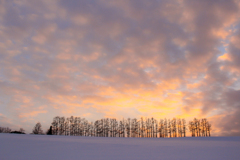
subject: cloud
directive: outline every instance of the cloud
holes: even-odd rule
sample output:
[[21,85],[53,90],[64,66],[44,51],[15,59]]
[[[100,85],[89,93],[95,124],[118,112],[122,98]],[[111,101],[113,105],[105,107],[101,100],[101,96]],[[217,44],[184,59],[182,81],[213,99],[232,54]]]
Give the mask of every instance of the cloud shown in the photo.
[[[95,1],[67,1],[61,0],[45,1],[10,1],[2,0],[0,12],[0,97],[2,108],[0,112],[8,117],[12,123],[28,126],[29,131],[36,121],[42,121],[48,128],[53,117],[57,115],[62,116],[86,116],[92,121],[97,118],[108,117],[126,118],[130,117],[153,116],[159,118],[185,117],[189,119],[196,117],[208,117],[213,124],[213,135],[235,135],[239,133],[237,126],[239,106],[237,95],[240,89],[239,72],[239,36],[239,11],[240,3],[234,0],[226,1],[209,1],[205,0],[193,1],[186,0],[174,1],[145,1],[141,0],[135,1],[111,1],[107,0]],[[221,125],[222,122],[231,123],[234,125]]]
[[29,117],[34,117],[41,113],[45,113],[48,111],[44,110],[42,111],[33,111],[29,113],[23,113],[19,115],[20,118]]

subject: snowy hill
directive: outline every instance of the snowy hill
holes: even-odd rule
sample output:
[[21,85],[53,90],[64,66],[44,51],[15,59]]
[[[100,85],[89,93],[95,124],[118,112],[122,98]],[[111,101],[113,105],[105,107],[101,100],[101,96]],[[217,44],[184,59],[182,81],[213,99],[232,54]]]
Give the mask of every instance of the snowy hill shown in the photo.
[[73,160],[77,159],[86,160],[148,160],[156,159],[167,160],[229,160],[240,160],[240,137],[205,137],[193,138],[189,137],[183,138],[116,138],[90,137],[58,136],[38,135],[26,135],[4,134],[0,134],[0,159],[3,160],[43,160]]

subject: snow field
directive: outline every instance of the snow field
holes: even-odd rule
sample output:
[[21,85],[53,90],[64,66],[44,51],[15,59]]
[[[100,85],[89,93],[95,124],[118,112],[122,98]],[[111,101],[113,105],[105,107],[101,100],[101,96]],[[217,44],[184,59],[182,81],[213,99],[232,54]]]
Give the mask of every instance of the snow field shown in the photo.
[[202,137],[168,138],[117,138],[95,137],[64,136],[34,135],[0,134],[0,159],[3,160],[66,160],[73,160],[77,159],[84,160],[153,160],[151,159],[160,160],[232,160],[240,160],[240,137]]

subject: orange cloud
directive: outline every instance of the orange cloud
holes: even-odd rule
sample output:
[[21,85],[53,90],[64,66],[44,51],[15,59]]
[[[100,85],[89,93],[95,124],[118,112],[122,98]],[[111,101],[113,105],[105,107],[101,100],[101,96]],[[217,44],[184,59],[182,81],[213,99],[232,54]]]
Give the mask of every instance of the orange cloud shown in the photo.
[[[230,1],[212,2],[199,0],[195,1],[180,0],[173,3],[168,1],[155,1],[151,3],[147,1],[115,1],[101,0],[89,4],[94,11],[86,9],[90,2],[76,1],[71,3],[67,1],[32,1],[28,3],[18,1],[8,2],[12,5],[3,4],[0,8],[0,20],[5,22],[1,25],[0,36],[0,86],[1,104],[7,109],[1,114],[8,115],[11,120],[18,115],[21,120],[25,120],[29,117],[33,120],[40,119],[48,125],[55,115],[65,116],[73,115],[86,117],[92,120],[104,117],[126,118],[131,117],[142,117],[170,118],[177,117],[190,119],[199,116],[216,117],[222,114],[227,114],[227,109],[240,108],[234,102],[238,102],[239,74],[239,26],[239,11],[240,3],[236,1]],[[215,135],[222,134],[216,122],[218,118],[212,118]],[[219,47],[224,48],[227,53],[220,53]],[[40,113],[45,113],[43,118],[39,117]],[[238,114],[230,113],[236,118]],[[236,97],[229,101],[229,97]]]
[[47,111],[45,110],[41,110],[43,111],[34,111],[27,113],[22,113],[18,116],[21,118],[32,117],[34,117],[41,113],[47,113]]
[[231,61],[232,60],[229,54],[227,53],[224,54],[220,56],[219,56],[217,60],[220,61]]

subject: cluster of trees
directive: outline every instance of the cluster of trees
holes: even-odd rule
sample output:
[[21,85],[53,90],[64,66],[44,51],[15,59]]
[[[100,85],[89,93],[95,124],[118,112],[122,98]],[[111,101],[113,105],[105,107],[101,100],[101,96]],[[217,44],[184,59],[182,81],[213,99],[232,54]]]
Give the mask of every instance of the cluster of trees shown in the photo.
[[[0,127],[0,133],[10,133],[21,134],[25,134],[25,130],[22,128],[21,128],[17,131],[18,130],[12,131],[10,128],[6,127]],[[31,134],[44,134],[42,128],[41,124],[39,121],[34,127]]]
[[[158,121],[153,118],[142,118],[138,120],[136,118],[132,119],[129,118],[118,121],[116,119],[110,118],[101,119],[94,122],[88,122],[85,118],[75,117],[72,116],[68,118],[56,116],[53,120],[52,125],[48,131],[48,134],[58,135],[83,136],[108,137],[153,137],[158,138],[158,137],[162,138],[167,137],[186,137],[186,133],[187,127],[185,119],[174,118],[170,120],[171,119],[161,119]],[[196,118],[189,123],[189,130],[198,134],[192,134],[199,136],[210,136],[210,131],[211,127],[205,127],[210,125],[207,119],[197,120]],[[192,122],[195,124],[195,120],[200,121],[200,125],[195,128],[192,126]],[[201,134],[199,133],[201,130]]]
[[12,131],[10,128],[6,127],[0,127],[0,133],[12,133],[21,134],[25,134],[25,130],[22,128],[21,128],[17,131]]
[[0,133],[10,133],[11,131],[11,129],[7,127],[0,127]]
[[[186,125],[186,120],[178,118],[168,119],[160,119],[159,121],[153,118],[130,119],[130,118],[118,121],[113,118],[107,118],[98,120],[94,122],[90,122],[83,118],[77,117],[72,116],[67,118],[63,117],[55,116],[52,123],[46,134],[50,135],[81,136],[104,137],[147,137],[151,138],[153,137],[157,138],[172,137],[186,137],[187,126],[191,133],[192,137],[201,137],[210,136],[211,129],[211,125],[206,118],[200,119],[195,118]],[[0,127],[0,133],[13,133],[24,134],[25,130],[21,128],[19,131],[13,131],[7,127]],[[40,121],[34,127],[31,134],[44,134]]]
[[210,138],[211,125],[207,120],[206,118],[200,119],[194,118],[193,120],[189,122],[189,129],[191,133],[192,137],[202,137],[209,136]]

